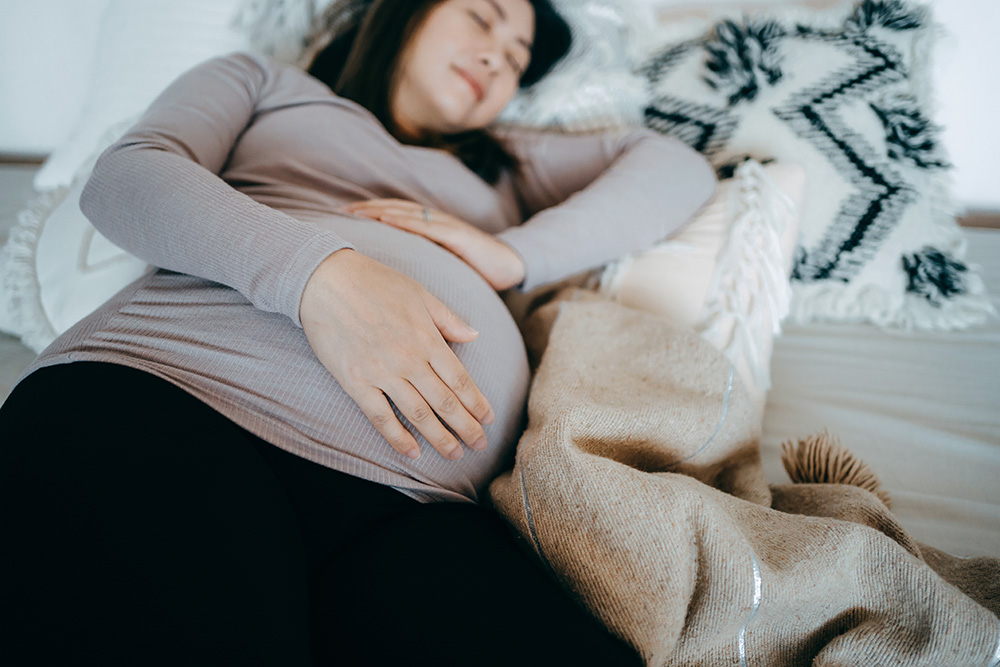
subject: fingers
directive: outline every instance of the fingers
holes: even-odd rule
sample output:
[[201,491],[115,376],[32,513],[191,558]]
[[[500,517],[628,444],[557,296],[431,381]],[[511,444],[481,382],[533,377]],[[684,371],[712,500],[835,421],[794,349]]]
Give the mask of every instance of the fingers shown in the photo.
[[415,438],[405,429],[394,413],[385,395],[373,386],[371,390],[363,395],[352,396],[359,407],[378,432],[383,436],[393,449],[413,459],[419,458],[420,450]]
[[[353,252],[333,254],[314,274],[304,291],[301,319],[307,340],[320,361],[356,403],[374,427],[396,451],[414,458],[420,455],[418,442],[397,416],[392,404],[443,457],[461,457],[460,439],[475,449],[485,446],[485,433],[481,425],[494,422],[492,409],[447,341],[470,342],[479,335],[421,285],[384,265]],[[374,342],[370,332],[382,332]],[[354,280],[343,280],[343,275],[354,276]]]
[[486,448],[486,437],[482,426],[466,409],[454,392],[428,367],[421,377],[395,385],[387,392],[401,412],[437,452],[447,459],[454,460],[463,457],[462,446],[458,438],[474,450],[481,450]]
[[344,211],[372,219],[402,230],[419,235],[447,249],[458,256],[464,258],[464,249],[474,238],[487,235],[468,223],[460,220],[442,211],[428,208],[417,202],[393,199],[359,201],[343,207]]
[[[373,199],[349,204],[342,208],[348,212],[377,219],[389,218],[415,220],[421,222],[427,222],[422,212],[427,208],[417,202],[395,199]],[[435,211],[439,218],[441,213]]]
[[[447,216],[442,212],[428,208],[416,202],[393,199],[358,201],[343,207],[344,211],[393,225],[402,229],[430,237],[437,228],[447,221]],[[428,215],[423,214],[426,210]]]
[[[487,445],[485,433],[479,422],[473,418],[455,393],[428,367],[426,373],[410,382],[400,381],[382,391],[374,387],[356,402],[372,424],[395,450],[414,459],[421,455],[417,441],[398,419],[389,402],[389,398],[406,418],[441,456],[450,460],[457,460],[463,456],[462,445],[455,434],[472,449],[483,450]],[[490,410],[484,398],[479,409]],[[471,378],[465,386],[472,385]]]
[[425,290],[422,294],[425,307],[435,325],[445,339],[454,342],[472,342],[480,333],[463,321],[450,309],[430,293]]
[[355,213],[379,222],[384,223],[402,230],[414,233],[430,238],[429,224],[421,218],[399,212],[373,211],[367,211],[359,210]]
[[375,199],[361,200],[345,205],[344,208],[347,209],[370,206],[375,207],[393,205],[402,205],[421,206],[416,201],[394,198],[377,198]]
[[[488,401],[478,388],[465,368],[449,347],[444,346],[430,358],[431,366],[436,374],[458,398],[467,411],[481,423],[490,425],[494,419],[494,413]],[[428,312],[444,339],[456,342],[467,342],[478,336],[477,332],[464,322],[452,311],[439,300],[428,292],[424,291],[424,301]]]
[[[473,449],[480,449],[475,444],[482,431],[480,424],[491,425],[496,417],[487,399],[481,392],[467,371],[450,349],[446,348],[441,354],[432,356],[430,366],[449,394],[439,393],[436,409]],[[451,402],[449,395],[456,398],[460,405]],[[471,415],[475,420],[467,418]]]

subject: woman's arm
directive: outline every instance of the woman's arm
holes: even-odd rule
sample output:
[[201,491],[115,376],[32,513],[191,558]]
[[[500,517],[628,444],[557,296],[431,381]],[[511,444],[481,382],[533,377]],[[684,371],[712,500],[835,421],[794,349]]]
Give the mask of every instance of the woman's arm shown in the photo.
[[267,63],[247,55],[237,54],[212,60],[190,70],[168,87],[154,102],[134,127],[100,157],[81,197],[81,209],[103,234],[127,251],[156,266],[209,279],[237,289],[260,309],[285,314],[298,324],[300,299],[307,280],[325,258],[337,250],[353,247],[333,233],[301,222],[255,201],[226,184],[219,175],[237,141],[250,122],[274,75]]
[[[477,334],[415,281],[357,252],[339,236],[260,204],[226,184],[218,175],[273,81],[274,71],[269,62],[239,54],[206,62],[184,74],[159,96],[135,127],[102,155],[81,197],[81,209],[100,231],[120,246],[156,266],[205,278],[237,289],[259,309],[282,313],[301,325],[316,356],[395,450],[413,456],[419,455],[418,443],[395,416],[390,399],[441,455],[454,459],[462,455],[461,445],[439,420],[438,415],[468,444],[478,449],[487,446],[481,424],[493,422],[491,407],[445,340],[470,343]],[[374,340],[372,330],[383,332]]]
[[505,138],[523,163],[515,181],[528,222],[493,236],[445,212],[429,209],[417,202],[394,199],[365,200],[346,206],[344,210],[371,218],[428,238],[462,258],[498,291],[520,284],[526,290],[601,264],[665,238],[692,217],[714,191],[716,179],[705,158],[684,145],[643,129],[625,134],[562,135],[532,131],[510,131]]
[[526,273],[521,289],[526,291],[597,266],[650,245],[670,235],[690,219],[713,194],[716,183],[715,173],[704,157],[681,142],[641,128],[633,131],[578,135],[534,131],[506,130],[499,134],[522,163],[514,179],[527,220],[523,225],[507,229],[497,236],[523,257]]
[[504,290],[520,283],[524,276],[524,266],[520,257],[510,246],[467,222],[443,211],[426,207],[417,202],[397,199],[375,199],[355,202],[343,207],[344,211],[367,217],[424,237],[445,248],[467,263],[475,270],[496,290]]

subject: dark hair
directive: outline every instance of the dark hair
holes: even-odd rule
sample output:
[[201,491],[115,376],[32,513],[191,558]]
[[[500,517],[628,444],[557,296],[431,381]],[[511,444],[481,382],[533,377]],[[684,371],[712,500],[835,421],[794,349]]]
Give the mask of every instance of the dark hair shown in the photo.
[[[363,12],[360,22],[340,34],[317,54],[308,69],[309,73],[327,85],[337,94],[360,104],[372,112],[393,136],[400,142],[414,144],[415,140],[405,137],[393,119],[390,106],[390,93],[403,51],[432,9],[445,0],[374,0]],[[516,167],[517,162],[497,138],[485,130],[472,130],[458,134],[425,136],[419,139],[419,145],[447,150],[488,183],[494,184],[504,170]],[[520,87],[525,88],[539,81],[569,50],[571,43],[571,30],[547,0],[530,0],[535,12],[535,34],[529,66],[520,80]]]

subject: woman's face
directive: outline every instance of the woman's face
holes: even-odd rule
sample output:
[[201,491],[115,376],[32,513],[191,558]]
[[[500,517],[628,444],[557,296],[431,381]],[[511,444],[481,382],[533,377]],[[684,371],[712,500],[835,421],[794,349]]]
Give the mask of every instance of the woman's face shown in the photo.
[[425,132],[449,134],[485,127],[495,119],[517,91],[520,79],[529,64],[531,44],[534,37],[534,9],[528,0],[445,0],[433,8],[412,38],[401,58],[390,102],[393,117],[403,132],[417,138]]

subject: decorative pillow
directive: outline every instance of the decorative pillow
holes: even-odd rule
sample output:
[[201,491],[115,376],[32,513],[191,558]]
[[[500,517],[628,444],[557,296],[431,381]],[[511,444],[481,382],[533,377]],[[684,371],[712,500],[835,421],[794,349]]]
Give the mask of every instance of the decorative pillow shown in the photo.
[[820,319],[869,321],[879,325],[907,328],[954,329],[982,322],[995,312],[984,296],[981,278],[962,262],[965,250],[950,194],[950,167],[932,119],[930,58],[937,29],[926,6],[902,0],[863,0],[825,10],[762,8],[710,24],[695,21],[672,26],[663,34],[664,46],[642,66],[651,83],[653,97],[645,113],[648,126],[686,141],[718,165],[745,156],[798,162],[807,169],[807,188],[793,272],[792,318],[800,323]]
[[600,276],[599,290],[625,305],[661,314],[681,326],[691,327],[728,356],[746,384],[762,415],[770,382],[769,370],[773,336],[780,332],[781,321],[788,313],[790,294],[789,278],[805,187],[805,170],[794,163],[774,163],[764,166],[750,159],[737,168],[734,176],[722,179],[711,201],[678,233],[652,247],[609,264]]
[[69,139],[52,153],[35,177],[34,186],[40,191],[69,185],[81,166],[92,153],[102,134],[113,124],[142,112],[162,89],[190,67],[217,55],[249,48],[248,38],[230,25],[241,0],[141,0],[110,0],[102,17],[89,94]]

